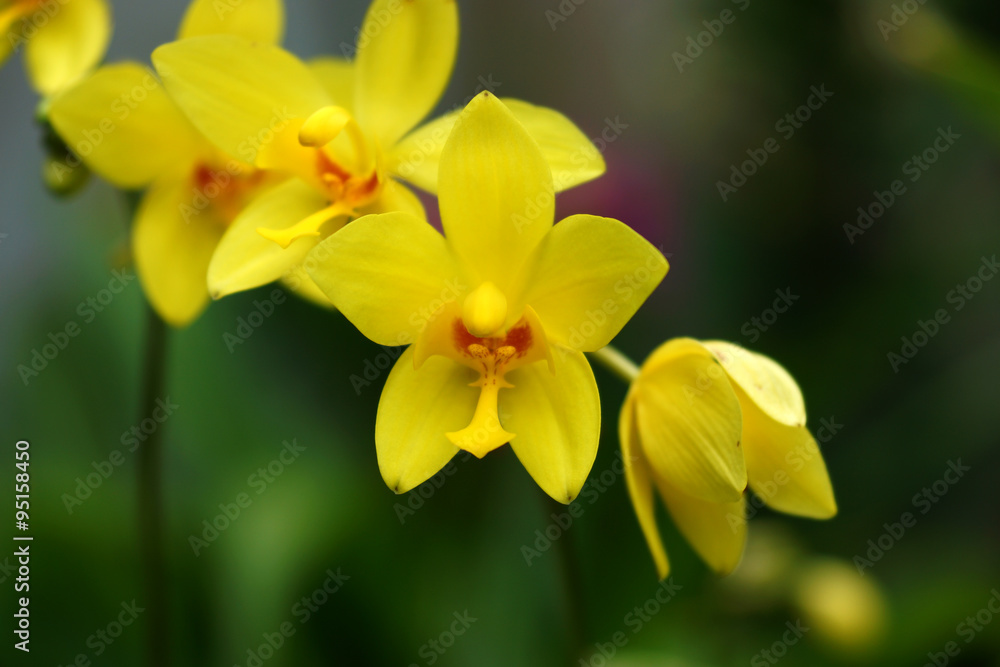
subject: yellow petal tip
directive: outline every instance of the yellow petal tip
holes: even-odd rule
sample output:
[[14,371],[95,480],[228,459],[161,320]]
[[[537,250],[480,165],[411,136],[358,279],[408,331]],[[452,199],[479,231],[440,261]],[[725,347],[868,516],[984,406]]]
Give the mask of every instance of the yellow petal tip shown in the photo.
[[208,286],[209,297],[214,301],[219,300],[234,293],[237,290],[230,289],[229,285],[226,281],[214,282],[210,280]]
[[826,509],[825,513],[819,515],[815,518],[822,520],[826,520],[834,518],[838,513],[838,508],[835,502],[831,498],[831,506]]
[[418,485],[405,483],[404,479],[404,475],[393,476],[391,480],[383,475],[383,480],[388,488],[396,495],[401,495],[407,493],[415,488]]

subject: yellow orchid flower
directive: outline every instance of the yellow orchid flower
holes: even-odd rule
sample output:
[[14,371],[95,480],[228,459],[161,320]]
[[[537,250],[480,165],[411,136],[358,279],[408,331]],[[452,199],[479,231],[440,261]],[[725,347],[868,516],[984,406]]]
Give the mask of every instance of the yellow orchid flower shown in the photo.
[[667,262],[659,252],[624,224],[605,218],[577,214],[554,225],[554,176],[540,148],[511,110],[487,91],[472,100],[454,126],[440,157],[439,202],[445,236],[411,213],[399,212],[360,217],[313,250],[310,274],[339,310],[369,338],[385,346],[412,343],[392,368],[379,403],[375,435],[379,466],[386,484],[398,494],[412,489],[440,470],[461,449],[480,457],[508,442],[535,481],[554,499],[567,504],[577,495],[595,460],[600,428],[600,406],[597,387],[584,351],[599,350],[615,336],[667,273]]
[[680,531],[709,566],[724,575],[738,566],[746,540],[746,501],[743,494],[747,484],[763,502],[775,510],[816,519],[833,517],[837,510],[826,466],[816,441],[805,426],[806,416],[801,390],[785,369],[772,360],[727,342],[672,339],[656,350],[637,372],[622,410],[619,426],[628,490],[661,579],[669,573],[668,559],[654,518],[654,485]]
[[[307,64],[281,49],[232,37],[206,37],[161,46],[152,58],[168,90],[194,124],[222,149],[259,168],[279,171],[296,177],[254,203],[228,229],[209,267],[209,289],[215,299],[280,279],[305,280],[317,299],[327,301],[302,271],[302,262],[311,249],[354,217],[402,210],[424,218],[422,203],[400,180],[406,180],[434,193],[440,152],[457,115],[447,116],[412,132],[436,105],[451,75],[458,44],[458,18],[455,0],[376,0],[370,7],[362,26],[355,61],[327,57]],[[605,169],[599,153],[570,121],[553,111],[512,100],[509,105],[532,132],[554,166],[568,174],[560,183],[564,189],[599,176]]]
[[32,85],[43,96],[50,96],[78,82],[96,66],[105,54],[112,31],[111,12],[106,0],[0,0],[0,32],[3,36],[0,46],[0,66],[15,52],[24,47],[26,65]]
[[[132,243],[137,273],[152,306],[171,326],[185,326],[195,319],[209,302],[206,280],[209,261],[227,226],[256,194],[275,182],[275,177],[255,169],[221,152],[195,129],[169,97],[152,70],[137,63],[127,62],[102,67],[89,78],[53,98],[49,112],[50,122],[66,143],[87,166],[114,185],[128,189],[148,187],[136,213]],[[227,28],[257,38],[280,39],[284,8],[279,0],[246,0],[221,20],[209,0],[197,0],[189,6],[179,33],[181,38]]]

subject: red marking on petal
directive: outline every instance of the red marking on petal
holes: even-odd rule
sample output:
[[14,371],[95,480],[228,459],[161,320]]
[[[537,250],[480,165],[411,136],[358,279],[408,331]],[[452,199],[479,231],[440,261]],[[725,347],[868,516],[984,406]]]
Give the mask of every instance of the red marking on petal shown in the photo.
[[486,340],[477,337],[468,332],[461,318],[455,318],[453,325],[453,339],[456,349],[463,354],[468,355],[468,349],[470,345],[477,344],[489,347]]
[[[233,173],[225,167],[214,168],[210,164],[202,162],[196,165],[190,176],[193,187],[198,195],[212,207],[220,220],[227,225],[240,213],[249,201],[249,197],[268,175],[264,171],[256,170],[244,173]],[[200,210],[205,207],[205,203],[200,205],[193,200],[191,205]]]
[[503,345],[515,347],[518,357],[524,356],[532,346],[533,336],[530,325],[522,319],[519,323],[508,332],[503,342]]
[[523,318],[503,337],[479,338],[468,332],[461,318],[455,318],[452,327],[452,336],[455,349],[460,353],[467,356],[472,356],[468,350],[471,345],[481,346],[494,353],[501,348],[512,347],[517,352],[506,359],[524,357],[533,346],[533,333],[529,324]]
[[212,182],[212,171],[206,164],[199,164],[196,168],[193,177],[195,187],[200,190],[205,187],[208,183]]

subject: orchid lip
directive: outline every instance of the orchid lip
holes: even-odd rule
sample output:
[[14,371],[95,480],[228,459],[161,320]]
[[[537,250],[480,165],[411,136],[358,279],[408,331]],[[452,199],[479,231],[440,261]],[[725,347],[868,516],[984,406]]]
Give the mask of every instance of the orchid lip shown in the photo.
[[481,388],[475,411],[468,426],[458,431],[445,434],[452,443],[480,458],[513,439],[517,435],[504,430],[499,415],[499,394],[501,389],[514,389],[514,385],[506,380],[506,374],[523,365],[549,358],[548,347],[539,324],[529,309],[518,322],[502,335],[480,338],[469,332],[463,318],[456,317],[452,320],[450,348],[454,359],[480,372],[480,377],[468,386]]

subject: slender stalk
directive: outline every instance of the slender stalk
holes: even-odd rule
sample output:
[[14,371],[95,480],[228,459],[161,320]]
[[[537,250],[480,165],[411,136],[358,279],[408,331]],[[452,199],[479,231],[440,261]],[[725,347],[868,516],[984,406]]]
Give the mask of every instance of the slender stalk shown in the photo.
[[[567,652],[568,664],[577,667],[580,657],[585,657],[585,645],[589,636],[586,624],[586,609],[583,594],[583,582],[579,561],[568,536],[564,534],[554,542],[560,563],[560,569],[564,592],[565,617],[568,623]],[[553,514],[561,514],[566,512],[566,507],[545,494],[548,511]]]
[[[587,651],[588,631],[586,625],[585,603],[583,596],[583,582],[577,555],[565,533],[556,543],[556,550],[559,555],[563,582],[565,593],[566,617],[569,623],[569,664],[575,667],[582,661],[589,657]],[[607,346],[589,354],[590,358],[605,367],[627,384],[631,384],[639,375],[640,369],[634,362],[612,346]],[[565,507],[547,495],[546,499],[551,512],[558,514],[565,512]]]
[[[138,510],[140,547],[146,602],[146,664],[150,667],[166,667],[169,661],[168,656],[169,637],[167,621],[169,615],[167,595],[167,575],[164,554],[164,535],[165,527],[163,506],[162,457],[162,429],[156,429],[138,449]],[[163,396],[167,339],[166,325],[153,309],[147,305],[146,345],[143,373],[141,420],[149,417],[157,407],[156,401]]]
[[630,359],[614,347],[609,345],[597,351],[588,353],[591,358],[599,363],[609,370],[621,379],[627,384],[631,384],[639,374],[640,370],[638,366]]

